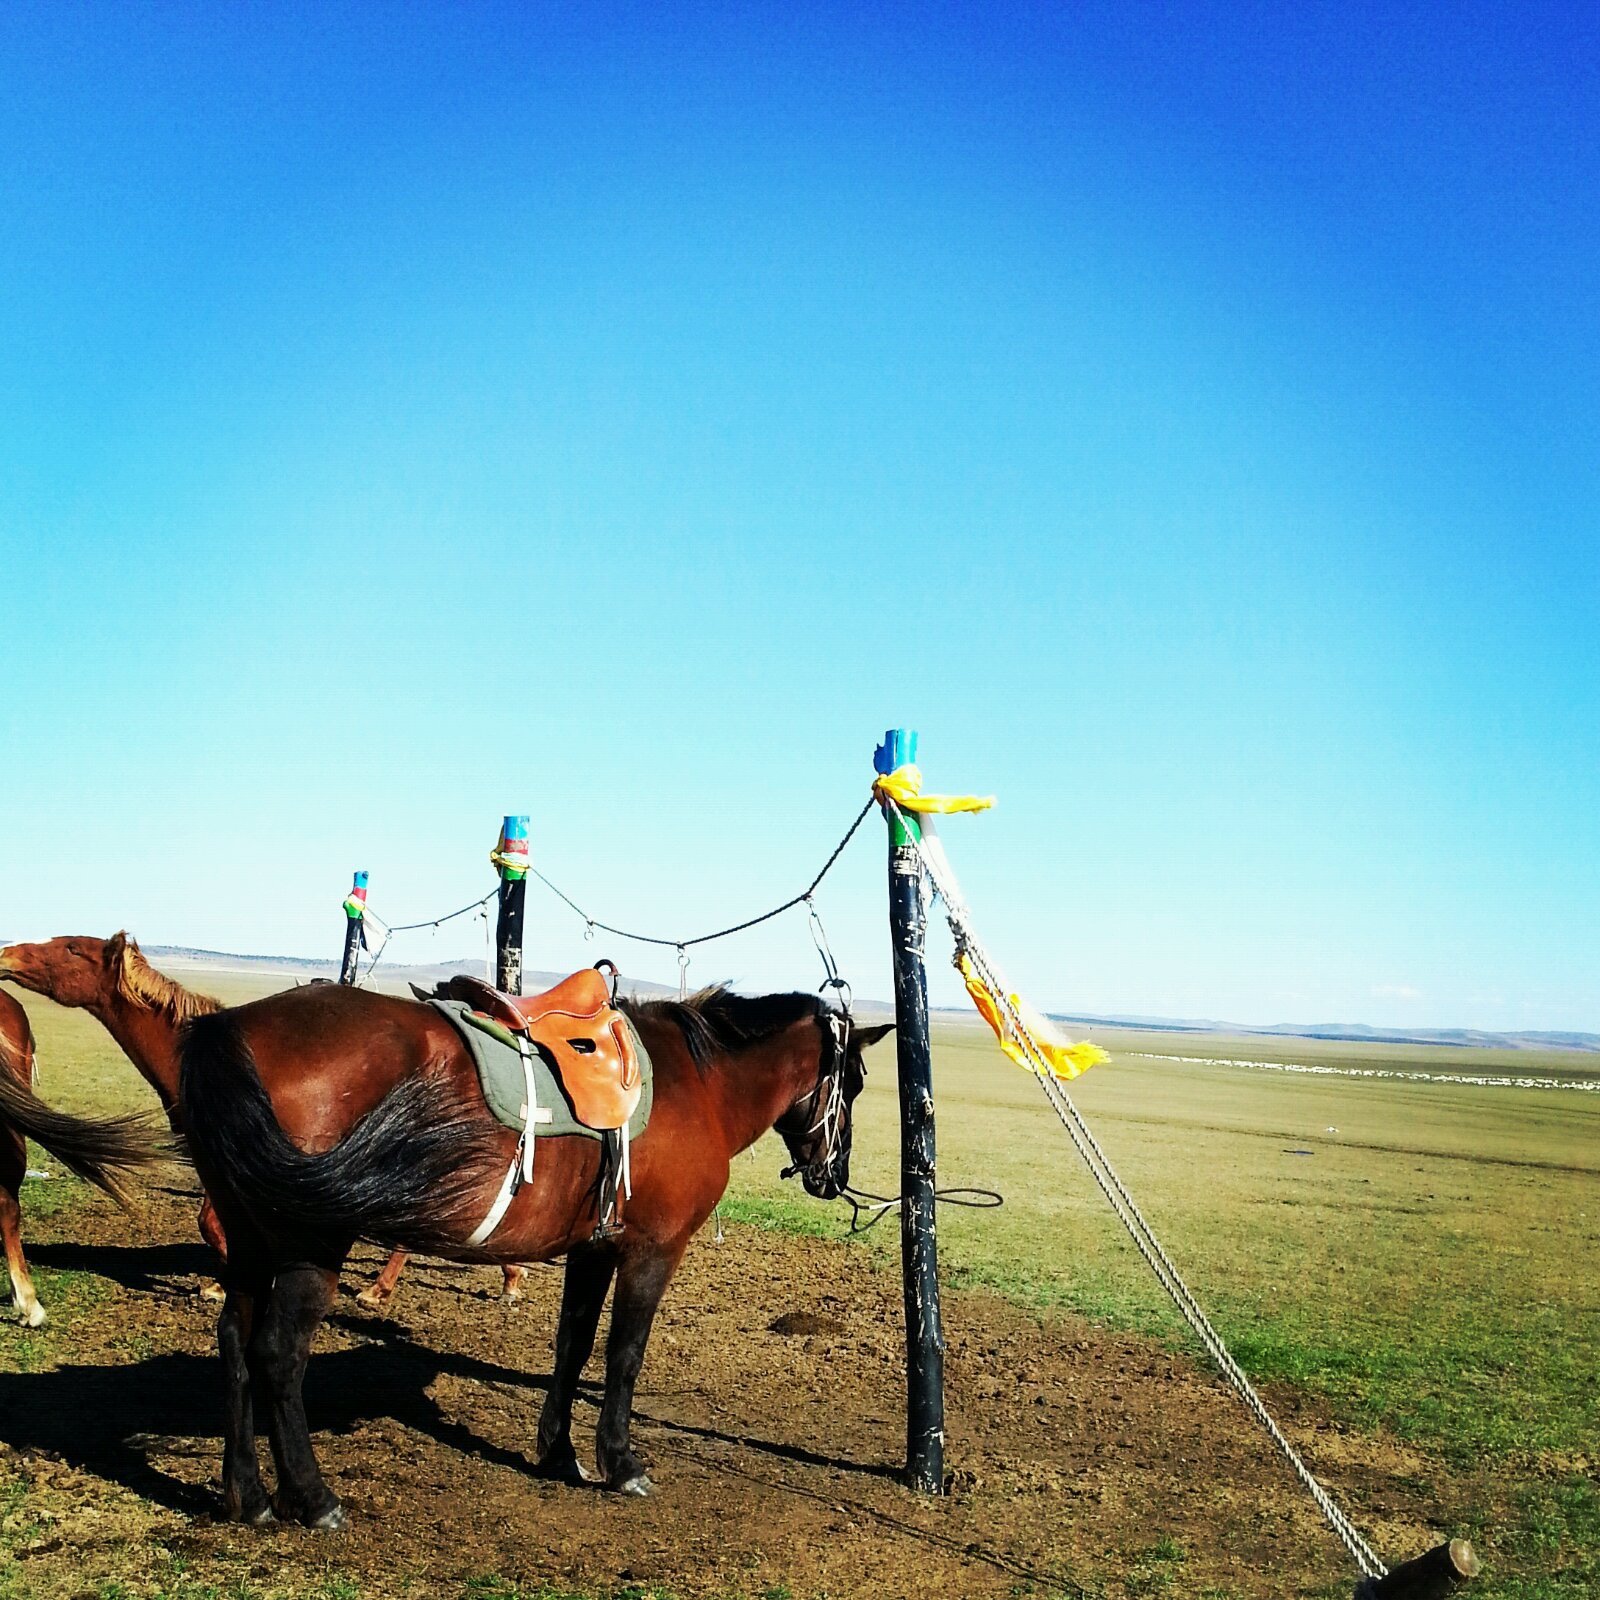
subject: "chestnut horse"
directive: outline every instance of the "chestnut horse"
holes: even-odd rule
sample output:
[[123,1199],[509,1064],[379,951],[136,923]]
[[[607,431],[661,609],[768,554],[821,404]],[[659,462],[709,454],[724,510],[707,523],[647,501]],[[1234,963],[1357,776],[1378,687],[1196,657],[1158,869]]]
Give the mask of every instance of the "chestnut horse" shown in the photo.
[[77,1119],[52,1111],[31,1093],[34,1071],[34,1040],[26,1013],[16,999],[0,991],[0,1232],[15,1305],[29,1328],[43,1325],[48,1318],[36,1295],[23,1254],[20,1227],[20,1191],[27,1172],[27,1139],[31,1137],[71,1169],[125,1204],[126,1196],[121,1173],[161,1158],[167,1153],[141,1117]]
[[[187,1019],[222,1009],[220,1001],[187,989],[149,965],[132,936],[122,931],[105,940],[89,936],[67,936],[32,944],[15,944],[0,950],[0,980],[9,980],[62,1006],[85,1009],[102,1024],[155,1092],[175,1129],[178,1088],[177,1033]],[[404,1253],[396,1253],[375,1282],[357,1296],[359,1303],[380,1310],[390,1299],[404,1263]],[[225,1259],[226,1241],[209,1199],[202,1199],[199,1218],[201,1236]],[[503,1298],[518,1299],[523,1268],[505,1266]],[[0,1196],[0,1230],[4,1230],[9,1258],[12,1236],[4,1200]],[[28,1282],[18,1247],[13,1266],[13,1286]],[[4,1164],[0,1159],[0,1187],[5,1183]],[[219,1298],[214,1287],[206,1294]],[[0,1051],[5,1042],[0,1028]]]
[[[178,1028],[189,1018],[221,1009],[220,1001],[188,990],[151,968],[128,933],[120,932],[109,939],[73,935],[33,944],[16,944],[0,949],[0,980],[9,980],[62,1006],[87,1010],[110,1034],[155,1093],[173,1128],[177,1131],[178,1062],[176,1045]],[[223,1257],[226,1253],[225,1240],[210,1202],[203,1198],[199,1218],[200,1233]]]
[[[612,1280],[616,1280],[596,1449],[601,1480],[613,1490],[646,1495],[652,1486],[630,1444],[631,1399],[657,1305],[686,1247],[727,1187],[731,1158],[776,1126],[810,1194],[831,1199],[848,1183],[850,1106],[865,1077],[860,1051],[890,1030],[849,1028],[814,994],[741,997],[717,987],[686,1000],[623,1004],[655,1064],[651,1121],[631,1147],[632,1192],[620,1232],[597,1230],[600,1144],[577,1136],[537,1140],[532,1174],[484,1245],[469,1245],[515,1157],[519,1136],[490,1115],[468,1049],[438,1010],[416,1002],[356,989],[318,985],[193,1020],[181,1043],[180,1109],[196,1165],[231,1242],[218,1336],[227,1393],[222,1500],[227,1517],[258,1524],[281,1518],[330,1529],[345,1517],[319,1470],[302,1402],[302,1381],[313,1338],[332,1302],[341,1265],[358,1236],[465,1261],[520,1262],[567,1257],[552,1379],[537,1426],[536,1471],[572,1483],[586,1478],[571,1439],[571,1407]],[[277,1474],[276,1496],[268,1501],[257,1458],[253,1403],[264,1402]]]
[[[27,1166],[25,1137],[9,1125],[0,1125],[0,1235],[11,1283],[14,1304],[28,1327],[40,1327],[47,1319],[34,1288],[22,1250],[19,1197]],[[21,1005],[8,995],[0,992],[0,1074],[27,1088],[31,1088],[34,1072],[34,1043],[29,1021]]]

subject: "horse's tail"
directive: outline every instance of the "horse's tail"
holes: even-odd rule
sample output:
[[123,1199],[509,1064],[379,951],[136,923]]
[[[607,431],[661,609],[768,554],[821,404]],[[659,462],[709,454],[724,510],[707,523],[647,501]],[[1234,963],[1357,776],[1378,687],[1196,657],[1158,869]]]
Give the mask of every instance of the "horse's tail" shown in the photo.
[[0,1125],[12,1128],[38,1143],[77,1175],[95,1185],[125,1207],[131,1204],[131,1192],[125,1179],[134,1170],[170,1158],[173,1152],[165,1131],[149,1113],[99,1118],[79,1118],[53,1109],[39,1100],[19,1077],[0,1070]]
[[445,1082],[422,1076],[407,1077],[328,1151],[310,1155],[293,1144],[279,1123],[237,1015],[226,1010],[190,1020],[181,1035],[179,1107],[185,1134],[205,1186],[214,1197],[232,1200],[258,1233],[277,1243],[341,1254],[357,1236],[413,1250],[441,1250],[459,1242],[445,1221],[484,1181],[490,1162],[482,1121]]

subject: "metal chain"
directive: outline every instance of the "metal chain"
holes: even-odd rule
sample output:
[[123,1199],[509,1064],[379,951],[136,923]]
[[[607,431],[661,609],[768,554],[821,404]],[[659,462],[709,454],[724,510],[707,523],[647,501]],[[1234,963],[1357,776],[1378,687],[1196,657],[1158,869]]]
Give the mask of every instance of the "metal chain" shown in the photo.
[[947,868],[938,865],[891,798],[884,802],[896,815],[906,836],[916,844],[919,862],[942,898],[959,954],[967,956],[1011,1024],[1013,1034],[1030,1058],[1033,1072],[1096,1183],[1156,1277],[1246,1407],[1268,1433],[1362,1572],[1368,1577],[1382,1577],[1388,1569],[1313,1474],[1287,1438],[1205,1314],[1041,1050],[972,929],[969,913]]

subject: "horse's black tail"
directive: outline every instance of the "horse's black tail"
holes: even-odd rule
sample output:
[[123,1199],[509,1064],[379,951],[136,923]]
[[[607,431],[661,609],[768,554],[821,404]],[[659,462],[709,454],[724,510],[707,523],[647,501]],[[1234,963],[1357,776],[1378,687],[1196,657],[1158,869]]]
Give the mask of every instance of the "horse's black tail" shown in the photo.
[[460,1241],[444,1222],[483,1183],[492,1160],[481,1108],[476,1116],[444,1082],[418,1075],[403,1080],[336,1145],[320,1155],[303,1152],[285,1135],[256,1069],[254,1057],[235,1014],[225,1010],[189,1021],[182,1035],[179,1104],[184,1131],[206,1189],[215,1197],[231,1199],[259,1234],[283,1246],[341,1254],[357,1236],[413,1250],[445,1250]]
[[140,1113],[104,1118],[79,1118],[56,1110],[41,1102],[18,1077],[0,1069],[0,1124],[15,1129],[42,1146],[73,1172],[101,1189],[123,1206],[131,1206],[132,1196],[125,1179],[136,1169],[170,1158],[174,1153],[166,1133],[153,1114]]

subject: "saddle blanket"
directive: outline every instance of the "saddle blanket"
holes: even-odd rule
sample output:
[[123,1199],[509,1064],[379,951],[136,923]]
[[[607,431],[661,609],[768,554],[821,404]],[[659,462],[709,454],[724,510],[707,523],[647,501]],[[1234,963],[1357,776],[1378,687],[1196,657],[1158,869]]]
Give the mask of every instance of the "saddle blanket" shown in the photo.
[[[524,1073],[521,1054],[510,1032],[463,1001],[431,999],[426,1002],[440,1012],[459,1033],[472,1056],[488,1107],[499,1122],[520,1132],[526,1124]],[[556,1073],[536,1047],[531,1052],[539,1114],[532,1130],[536,1137],[576,1135],[599,1141],[603,1134],[579,1121]],[[630,1141],[640,1138],[647,1125],[653,1098],[653,1071],[650,1057],[631,1021],[625,1018],[637,1055],[641,1076],[641,1096],[628,1124]]]

